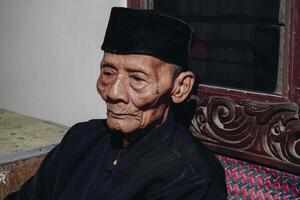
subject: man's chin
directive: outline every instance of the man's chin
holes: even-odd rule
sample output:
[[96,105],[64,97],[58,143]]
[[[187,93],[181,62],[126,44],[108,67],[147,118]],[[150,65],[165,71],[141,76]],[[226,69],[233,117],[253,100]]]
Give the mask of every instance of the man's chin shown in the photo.
[[128,133],[134,132],[139,129],[139,126],[135,120],[118,119],[110,117],[108,117],[107,120],[107,124],[110,129],[116,131],[121,132],[125,134],[130,134]]

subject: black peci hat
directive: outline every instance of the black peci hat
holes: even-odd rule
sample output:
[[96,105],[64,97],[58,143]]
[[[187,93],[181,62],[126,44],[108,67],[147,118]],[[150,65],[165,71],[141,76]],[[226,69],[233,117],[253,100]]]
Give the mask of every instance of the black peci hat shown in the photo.
[[193,36],[193,30],[187,23],[179,19],[162,14],[156,13],[155,11],[149,10],[132,9],[128,8],[115,7],[112,8],[110,17],[104,40],[101,49],[107,52],[123,54],[143,54],[155,57],[167,62],[181,66],[185,68],[188,66],[188,59]]

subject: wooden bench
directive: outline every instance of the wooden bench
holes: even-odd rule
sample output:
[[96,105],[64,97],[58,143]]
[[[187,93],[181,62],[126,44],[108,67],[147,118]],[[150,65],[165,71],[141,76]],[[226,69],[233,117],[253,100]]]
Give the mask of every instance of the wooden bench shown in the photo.
[[196,101],[195,105],[193,109],[194,113],[189,127],[193,134],[197,137],[210,149],[215,153],[225,169],[228,194],[228,199],[280,199],[289,200],[300,199],[300,130],[299,107],[296,103],[291,102],[273,103],[265,103],[248,100],[234,100],[228,97],[212,96],[204,98],[193,96],[192,99]]
[[0,109],[0,199],[2,199],[9,193],[18,189],[22,183],[23,183],[36,172],[36,171],[44,157],[61,139],[67,130],[67,127],[47,121],[23,115],[3,109]]

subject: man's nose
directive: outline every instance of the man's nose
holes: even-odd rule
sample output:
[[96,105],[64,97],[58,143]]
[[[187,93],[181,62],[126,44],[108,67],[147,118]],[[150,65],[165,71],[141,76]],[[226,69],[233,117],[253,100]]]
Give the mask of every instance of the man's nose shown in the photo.
[[118,75],[118,76],[113,82],[107,94],[107,100],[111,101],[112,102],[119,102],[121,101],[125,103],[128,103],[128,95],[126,87],[127,83],[126,82],[126,78],[121,75]]

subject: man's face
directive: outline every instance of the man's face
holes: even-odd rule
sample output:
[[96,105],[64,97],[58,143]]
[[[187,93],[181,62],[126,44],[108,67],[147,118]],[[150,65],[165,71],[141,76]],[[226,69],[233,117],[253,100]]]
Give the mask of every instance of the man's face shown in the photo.
[[157,126],[166,120],[169,111],[170,95],[173,85],[173,69],[171,65],[151,56],[132,54],[124,55],[108,53],[104,53],[104,55],[100,65],[101,71],[97,84],[98,92],[107,104],[107,123],[110,128],[125,133],[130,133],[134,131],[140,130],[151,125]]

